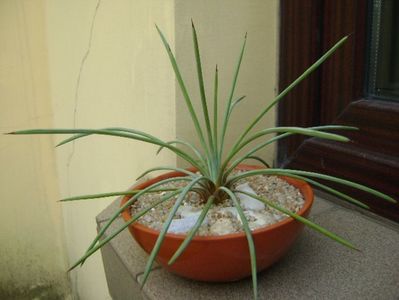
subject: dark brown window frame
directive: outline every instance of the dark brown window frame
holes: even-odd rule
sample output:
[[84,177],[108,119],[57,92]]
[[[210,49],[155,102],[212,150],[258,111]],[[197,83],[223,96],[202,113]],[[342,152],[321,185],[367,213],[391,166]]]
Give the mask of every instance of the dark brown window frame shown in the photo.
[[[278,122],[280,126],[311,126],[334,123],[360,127],[359,131],[341,132],[352,139],[350,143],[340,143],[311,138],[296,136],[281,141],[278,146],[278,164],[287,168],[295,168],[319,172],[342,177],[370,186],[399,199],[399,103],[366,99],[364,87],[367,57],[368,1],[362,0],[347,1],[343,0],[309,0],[305,1],[281,0],[279,89],[283,89],[337,41],[342,37],[349,34],[349,38],[345,45],[334,54],[324,65],[292,91],[280,104],[278,110]],[[335,185],[340,190],[349,194],[369,205],[374,212],[393,220],[399,222],[399,204],[392,204],[353,189]]]

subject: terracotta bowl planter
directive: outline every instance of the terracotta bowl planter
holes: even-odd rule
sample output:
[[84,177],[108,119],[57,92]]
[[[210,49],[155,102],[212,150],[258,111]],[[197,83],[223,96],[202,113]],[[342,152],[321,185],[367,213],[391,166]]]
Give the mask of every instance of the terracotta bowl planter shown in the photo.
[[[201,281],[220,282],[235,281],[251,275],[250,264],[250,259],[246,237],[244,233],[236,233],[227,235],[207,237],[195,237],[185,251],[171,267],[167,263],[184,239],[186,235],[167,234],[157,258],[157,262],[169,271],[184,277]],[[292,218],[287,218],[273,225],[253,231],[253,236],[256,249],[258,271],[264,270],[280,259],[289,249],[302,230],[304,225]],[[158,236],[158,232],[138,223],[135,223],[129,226],[130,232],[141,247],[149,254],[152,249]],[[307,183],[299,180],[286,177],[280,177],[299,189],[305,198],[305,204],[298,214],[305,217],[309,214],[313,201],[313,191]],[[156,182],[166,178],[184,176],[184,174],[176,172],[170,172],[133,187],[137,189],[142,189]],[[126,210],[121,214],[126,221],[132,218],[129,210]],[[255,166],[240,165],[239,169],[248,170],[260,168]],[[130,196],[126,196],[121,200],[121,205],[127,202]]]

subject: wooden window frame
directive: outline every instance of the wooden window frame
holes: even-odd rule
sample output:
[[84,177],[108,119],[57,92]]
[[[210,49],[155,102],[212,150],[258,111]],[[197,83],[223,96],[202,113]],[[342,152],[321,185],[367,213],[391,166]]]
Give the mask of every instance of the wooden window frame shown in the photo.
[[[399,199],[399,103],[367,99],[365,92],[368,33],[368,1],[362,0],[347,1],[343,0],[310,0],[304,1],[280,0],[280,44],[279,89],[283,89],[336,42],[345,35],[350,35],[345,45],[340,49],[314,73],[291,92],[280,104],[278,110],[278,122],[280,126],[314,126],[324,124],[341,124],[359,127],[358,131],[340,132],[351,138],[351,142],[347,143],[332,142],[319,139],[296,136],[283,140],[278,145],[278,165],[287,168],[295,168],[338,176],[370,186]],[[391,204],[368,194],[340,186],[332,185],[369,205],[374,212],[399,223],[399,204]]]

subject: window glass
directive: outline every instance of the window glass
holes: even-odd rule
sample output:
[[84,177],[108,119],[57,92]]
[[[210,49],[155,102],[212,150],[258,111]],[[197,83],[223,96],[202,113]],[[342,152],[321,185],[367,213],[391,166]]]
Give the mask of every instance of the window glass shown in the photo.
[[369,96],[373,98],[399,101],[399,0],[373,0],[371,7],[371,14],[372,23],[370,35],[369,63],[368,78],[368,86],[367,88]]

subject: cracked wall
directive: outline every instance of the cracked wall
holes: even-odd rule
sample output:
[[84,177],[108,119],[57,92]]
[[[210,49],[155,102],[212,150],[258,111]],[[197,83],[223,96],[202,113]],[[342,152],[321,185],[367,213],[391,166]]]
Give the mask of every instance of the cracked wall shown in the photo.
[[[242,128],[244,121],[259,110],[259,103],[273,97],[276,80],[277,32],[277,1],[238,1],[122,0],[118,1],[100,0],[39,1],[5,0],[0,2],[0,64],[0,92],[2,104],[0,123],[2,131],[41,127],[82,128],[127,127],[143,130],[166,140],[171,140],[178,136],[191,138],[193,134],[170,64],[153,23],[158,23],[175,50],[190,91],[198,91],[191,39],[190,16],[196,20],[208,89],[216,61],[220,67],[220,92],[224,98],[236,60],[243,34],[248,30],[249,40],[236,95],[246,94],[250,100],[242,110],[243,116],[234,115],[231,132],[235,132]],[[96,234],[95,217],[113,199],[107,199],[61,204],[55,201],[60,198],[83,194],[125,190],[144,169],[160,165],[176,165],[176,157],[166,151],[154,157],[156,147],[137,142],[108,137],[89,137],[54,150],[53,146],[63,137],[11,137],[0,136],[1,167],[0,192],[5,209],[1,209],[0,262],[0,298],[7,298],[9,291],[19,292],[21,300],[27,293],[43,300],[67,297],[69,290],[66,272],[67,266],[80,257]],[[109,299],[100,253],[87,260],[83,267],[69,273],[73,294],[76,299],[93,300]],[[271,159],[275,153],[271,150],[263,153],[263,157]],[[273,124],[276,118],[271,114],[266,124]]]
[[[55,127],[95,128],[114,127],[128,127],[148,132],[165,140],[172,140],[175,135],[175,85],[173,73],[154,25],[156,21],[173,41],[174,26],[173,19],[173,1],[124,0],[120,1],[92,0],[88,1],[73,0],[69,1],[49,1],[47,7],[49,60],[51,84],[51,97],[54,109]],[[167,151],[162,151],[159,156],[155,156],[156,147],[139,142],[111,137],[96,136],[87,138],[57,149],[56,154],[60,192],[62,197],[84,194],[107,192],[124,190],[134,182],[136,177],[146,169],[158,165],[175,165],[175,157]],[[84,253],[96,233],[95,216],[113,200],[111,198],[77,203],[69,203],[62,205],[69,262],[74,262]],[[106,299],[108,294],[100,252],[87,260],[83,267],[71,272],[72,289],[82,299]],[[55,139],[60,142],[62,136]]]
[[[154,26],[156,21],[174,42],[173,1],[77,1],[0,1],[0,93],[2,104],[0,123],[2,132],[26,128],[71,127],[100,127],[117,126],[141,129],[168,141],[175,136],[175,84],[173,74]],[[175,156],[165,151],[155,157],[156,146],[112,138],[94,137],[54,150],[54,146],[62,137],[35,136],[30,137],[0,136],[1,161],[0,192],[2,198],[0,248],[0,298],[39,299],[64,299],[69,293],[66,267],[81,256],[96,233],[95,217],[112,199],[63,204],[55,202],[60,198],[82,194],[124,190],[134,182],[136,177],[146,169],[155,165],[175,165]],[[100,253],[85,262],[84,267],[70,273],[73,296],[77,299],[109,299]]]

